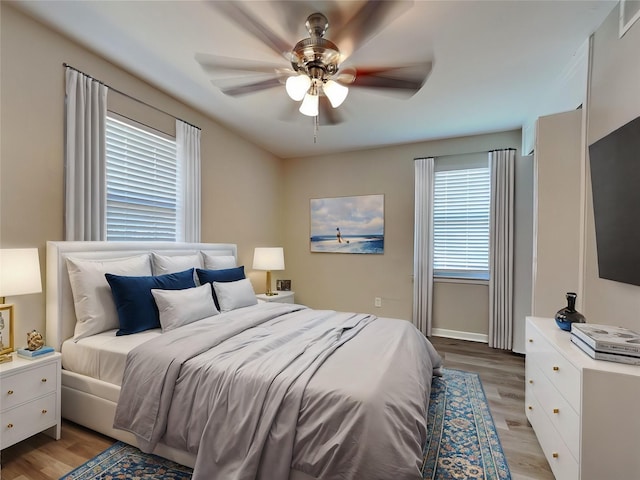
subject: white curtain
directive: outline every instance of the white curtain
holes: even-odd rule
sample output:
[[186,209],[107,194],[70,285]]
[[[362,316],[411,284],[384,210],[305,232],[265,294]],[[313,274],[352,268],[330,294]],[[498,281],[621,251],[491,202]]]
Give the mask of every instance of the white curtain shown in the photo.
[[177,158],[180,171],[181,190],[182,194],[183,222],[179,229],[179,241],[194,242],[199,242],[201,237],[201,173],[200,142],[201,130],[178,119],[176,119],[176,134]]
[[65,239],[83,241],[106,239],[106,141],[107,87],[99,82],[77,71],[66,67],[65,123]]
[[415,198],[414,241],[414,284],[413,307],[413,322],[416,327],[427,336],[431,336],[433,293],[433,199],[434,177],[434,158],[415,159]]
[[489,319],[489,347],[511,350],[513,342],[513,281],[514,203],[515,149],[508,149],[489,152],[489,160],[491,171],[491,201],[490,244]]

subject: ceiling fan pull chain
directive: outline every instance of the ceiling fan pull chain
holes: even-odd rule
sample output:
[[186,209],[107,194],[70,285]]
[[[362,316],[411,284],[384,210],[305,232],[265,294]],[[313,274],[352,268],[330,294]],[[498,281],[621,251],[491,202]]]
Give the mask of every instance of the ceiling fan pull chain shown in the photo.
[[317,114],[314,118],[314,144],[317,143],[317,139],[319,127],[319,118]]

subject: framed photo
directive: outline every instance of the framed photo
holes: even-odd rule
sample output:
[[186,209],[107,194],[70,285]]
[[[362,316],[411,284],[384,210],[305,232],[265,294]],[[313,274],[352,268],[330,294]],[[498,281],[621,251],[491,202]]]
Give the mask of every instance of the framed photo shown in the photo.
[[8,354],[14,351],[14,304],[0,304],[0,355]]
[[310,252],[369,254],[384,254],[384,194],[358,196],[311,199],[310,204]]
[[278,291],[290,291],[291,289],[291,280],[277,280],[276,283],[276,287]]

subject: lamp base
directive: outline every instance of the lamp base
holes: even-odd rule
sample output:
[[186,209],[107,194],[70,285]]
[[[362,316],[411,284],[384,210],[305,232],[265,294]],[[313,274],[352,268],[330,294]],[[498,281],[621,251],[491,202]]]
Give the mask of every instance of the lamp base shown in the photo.
[[0,363],[3,363],[10,362],[13,360],[13,356],[10,352],[9,354],[6,354],[0,355]]

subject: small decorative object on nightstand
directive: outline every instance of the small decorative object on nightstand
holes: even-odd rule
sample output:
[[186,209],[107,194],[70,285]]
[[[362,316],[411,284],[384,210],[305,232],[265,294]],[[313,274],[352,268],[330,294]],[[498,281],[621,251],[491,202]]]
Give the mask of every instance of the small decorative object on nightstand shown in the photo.
[[585,317],[575,309],[577,294],[572,292],[567,292],[566,294],[567,306],[558,311],[555,316],[555,320],[559,328],[566,331],[571,331],[571,323],[585,323]]
[[295,303],[294,298],[294,291],[278,291],[276,295],[257,294],[256,297],[261,300],[267,302],[290,303]]
[[57,352],[31,361],[17,356],[12,362],[0,364],[0,449],[3,449],[45,430],[48,435],[56,439],[60,439],[61,425],[61,410],[60,403],[61,355]]

